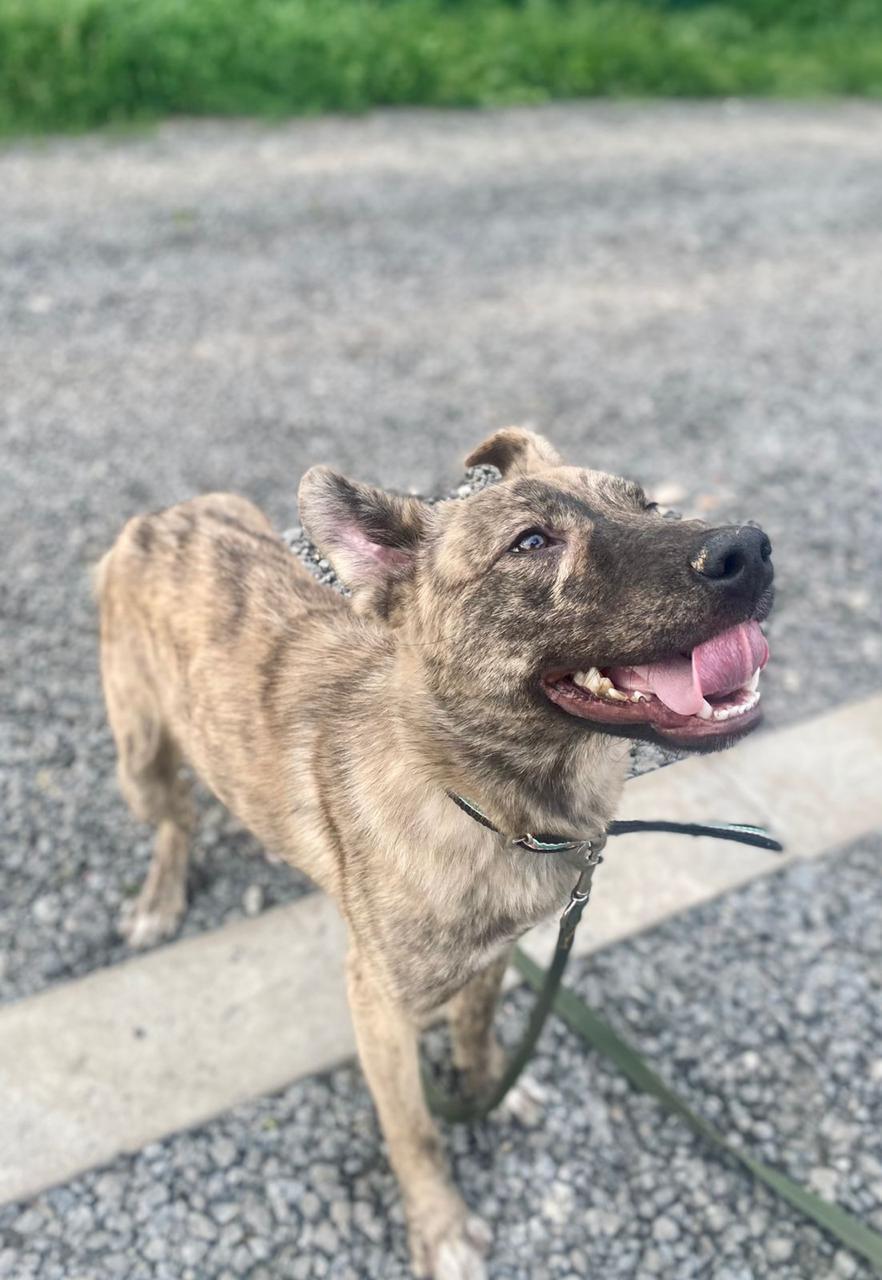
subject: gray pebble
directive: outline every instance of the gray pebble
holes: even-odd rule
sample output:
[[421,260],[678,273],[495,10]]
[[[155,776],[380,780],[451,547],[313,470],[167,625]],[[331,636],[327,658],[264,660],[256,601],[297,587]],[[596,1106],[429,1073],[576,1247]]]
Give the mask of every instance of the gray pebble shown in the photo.
[[217,1226],[204,1213],[191,1213],[187,1220],[187,1230],[195,1237],[204,1241],[211,1241],[217,1238]]
[[794,1250],[794,1241],[787,1237],[778,1235],[768,1239],[765,1246],[767,1255],[770,1260],[774,1262],[782,1262],[787,1261],[792,1257]]
[[228,1168],[236,1159],[238,1154],[236,1144],[228,1139],[221,1137],[215,1140],[212,1145],[211,1154],[213,1160],[216,1165],[221,1168]]
[[231,1221],[239,1212],[239,1207],[237,1203],[230,1201],[222,1201],[211,1204],[210,1211],[214,1218],[219,1224],[223,1225]]
[[680,1230],[677,1224],[671,1217],[662,1215],[654,1220],[652,1227],[652,1234],[654,1239],[659,1242],[670,1242],[677,1239],[680,1234]]
[[252,917],[259,915],[263,908],[264,902],[264,895],[262,887],[258,884],[250,884],[243,895],[242,902],[243,910],[247,916]]
[[840,1180],[838,1172],[834,1168],[824,1167],[817,1167],[810,1170],[808,1180],[810,1188],[823,1198],[832,1201],[836,1200]]

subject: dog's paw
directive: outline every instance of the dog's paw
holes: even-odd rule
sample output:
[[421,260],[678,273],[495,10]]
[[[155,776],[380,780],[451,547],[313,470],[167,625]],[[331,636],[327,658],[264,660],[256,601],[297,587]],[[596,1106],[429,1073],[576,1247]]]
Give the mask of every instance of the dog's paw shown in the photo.
[[440,1232],[415,1223],[411,1225],[410,1242],[414,1274],[427,1280],[486,1280],[486,1269],[483,1260],[492,1240],[492,1233],[488,1225],[477,1215],[466,1213],[459,1215]]
[[502,1103],[500,1110],[503,1114],[510,1116],[526,1127],[534,1127],[540,1123],[544,1114],[547,1094],[544,1089],[530,1076],[522,1075],[511,1088]]
[[119,919],[119,932],[133,949],[144,949],[173,936],[178,931],[184,911],[183,903],[179,907],[175,904],[145,908],[137,900],[124,906]]
[[490,1245],[492,1235],[486,1223],[475,1215],[470,1215],[461,1230],[442,1240],[437,1247],[434,1266],[431,1273],[433,1280],[485,1280],[486,1271],[483,1259]]

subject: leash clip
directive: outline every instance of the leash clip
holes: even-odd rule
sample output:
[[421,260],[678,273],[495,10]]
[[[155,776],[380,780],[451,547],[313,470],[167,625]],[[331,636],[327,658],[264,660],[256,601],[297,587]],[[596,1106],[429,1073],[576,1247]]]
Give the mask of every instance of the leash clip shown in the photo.
[[591,839],[581,842],[585,851],[585,860],[586,866],[595,866],[603,861],[603,851],[607,843],[608,835],[604,830],[596,839]]
[[604,861],[603,852],[608,837],[604,832],[598,839],[581,842],[581,847],[584,852],[584,863],[578,880],[571,893],[570,898],[560,918],[559,947],[568,951],[571,947],[574,935],[584,910],[590,899],[594,869]]

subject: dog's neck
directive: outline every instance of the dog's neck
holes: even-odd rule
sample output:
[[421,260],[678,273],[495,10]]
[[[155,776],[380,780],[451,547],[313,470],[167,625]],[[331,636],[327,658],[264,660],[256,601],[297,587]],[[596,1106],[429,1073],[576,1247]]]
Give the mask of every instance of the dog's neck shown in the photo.
[[560,832],[564,837],[586,837],[600,834],[614,814],[627,771],[628,751],[625,741],[587,730],[580,722],[563,723],[555,709],[529,699],[484,698],[479,691],[467,687],[454,688],[433,677],[422,657],[409,646],[401,646],[388,674],[390,702],[400,729],[400,740],[408,743],[417,757],[419,774],[430,776],[439,787],[464,796],[480,808],[500,831],[513,836],[537,830]]

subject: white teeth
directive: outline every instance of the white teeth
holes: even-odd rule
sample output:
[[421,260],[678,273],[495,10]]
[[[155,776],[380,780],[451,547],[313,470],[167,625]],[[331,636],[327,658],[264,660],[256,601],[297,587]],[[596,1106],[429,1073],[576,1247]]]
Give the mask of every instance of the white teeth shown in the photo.
[[608,686],[603,695],[614,700],[626,702],[630,700],[629,695],[617,689],[611,682],[607,681]]
[[603,677],[595,666],[584,672],[577,672],[573,674],[572,679],[579,686],[587,689],[599,697],[619,701],[629,701],[628,695],[617,689],[607,677]]
[[[603,676],[598,668],[592,667],[585,671],[574,672],[571,678],[576,685],[589,691],[597,697],[609,701],[637,703],[647,700],[648,695],[640,690],[625,692],[617,688],[608,677]],[[741,691],[747,695],[743,701],[727,707],[715,707],[704,698],[695,715],[702,720],[719,722],[740,716],[755,707],[761,698],[758,689],[760,672],[758,667]]]
[[754,691],[746,701],[726,708],[713,708],[713,721],[725,721],[739,716],[754,708],[760,700],[760,695],[758,691]]

